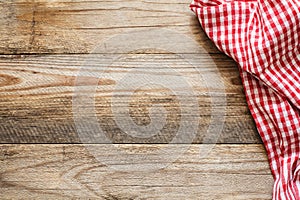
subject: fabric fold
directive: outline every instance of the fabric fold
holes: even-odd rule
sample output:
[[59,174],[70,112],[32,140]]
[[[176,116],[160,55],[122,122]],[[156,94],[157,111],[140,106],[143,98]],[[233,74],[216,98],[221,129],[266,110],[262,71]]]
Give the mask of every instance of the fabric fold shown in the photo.
[[201,25],[208,36],[215,44],[217,48],[235,60],[238,64],[248,105],[257,127],[259,133],[265,146],[268,156],[272,173],[275,180],[273,195],[273,199],[286,199],[295,200],[300,199],[300,160],[300,57],[299,53],[300,47],[299,37],[300,31],[300,0],[281,1],[277,0],[253,0],[249,1],[241,0],[194,0],[191,4],[191,9],[195,12],[199,19]]

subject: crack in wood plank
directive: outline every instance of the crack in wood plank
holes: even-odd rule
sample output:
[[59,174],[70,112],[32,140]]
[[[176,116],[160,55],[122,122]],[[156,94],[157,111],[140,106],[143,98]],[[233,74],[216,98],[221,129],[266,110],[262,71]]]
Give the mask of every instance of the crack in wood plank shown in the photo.
[[33,7],[32,16],[31,26],[30,30],[31,29],[29,45],[32,50],[34,48],[34,44],[36,35],[36,29],[35,31],[36,27],[35,29],[36,23],[36,18],[35,20],[36,14],[36,6],[34,3]]

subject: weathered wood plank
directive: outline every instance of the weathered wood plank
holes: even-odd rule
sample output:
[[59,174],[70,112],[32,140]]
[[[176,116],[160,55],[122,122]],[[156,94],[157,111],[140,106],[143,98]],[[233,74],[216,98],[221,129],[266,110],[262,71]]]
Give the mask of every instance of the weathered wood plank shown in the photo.
[[[198,143],[261,143],[251,116],[248,110],[238,73],[236,69],[236,64],[225,56],[220,54],[211,54],[212,61],[207,54],[199,55],[189,55],[189,59],[194,64],[187,63],[174,54],[125,54],[117,61],[113,63],[106,62],[99,64],[98,59],[101,54],[83,55],[78,55],[0,56],[0,118],[0,143],[80,143],[73,120],[74,114],[72,109],[73,99],[77,89],[76,78],[81,77],[83,72],[88,70],[90,77],[81,78],[81,85],[89,86],[99,82],[95,100],[95,107],[99,123],[113,143],[169,143],[180,126],[180,118],[186,109],[191,109],[193,99],[198,103],[199,113],[199,122],[192,122],[200,125],[193,142]],[[164,106],[168,115],[166,121],[166,125],[158,135],[145,138],[138,138],[130,136],[121,131],[113,118],[117,116],[126,118],[121,109],[127,102],[130,109],[132,118],[137,125],[145,126],[155,119],[161,120],[161,111],[153,111],[151,119],[149,109],[152,104]],[[149,82],[149,88],[142,86],[131,95],[129,86],[117,89],[117,86],[126,83],[119,78],[130,75],[136,79],[146,79],[152,76],[160,77],[167,80],[173,77],[172,72],[168,71],[161,75],[159,71],[167,66],[180,74],[180,78],[187,82],[187,85],[174,84],[161,87],[151,87],[155,83]],[[212,109],[224,110],[224,126],[217,141],[202,141],[208,127],[212,122]],[[218,86],[208,89],[207,81],[223,81],[225,88],[223,92]],[[205,80],[211,73],[220,75],[220,80]],[[183,91],[193,90],[192,96],[184,96]],[[173,93],[166,90],[169,86],[173,87]],[[212,99],[216,99],[217,104],[212,104]],[[83,64],[85,60],[89,61],[87,66]],[[133,129],[130,125],[126,125],[128,129]],[[111,113],[114,108],[117,114]],[[192,116],[197,113],[187,113]],[[182,98],[183,103],[177,102]],[[128,101],[127,97],[132,97]]]
[[[191,104],[179,105],[171,95],[162,96],[165,90],[142,89],[136,93],[130,106],[133,121],[139,125],[147,125],[152,120],[158,118],[159,112],[154,112],[153,117],[149,119],[148,105],[159,102],[171,113],[162,132],[154,137],[142,138],[134,138],[123,133],[115,123],[109,102],[113,96],[121,96],[117,101],[117,105],[123,105],[128,94],[126,88],[118,91],[112,89],[117,83],[116,78],[128,74],[132,70],[139,68],[135,75],[141,74],[146,76],[152,73],[156,73],[156,69],[145,70],[149,64],[154,65],[161,69],[168,65],[195,83],[192,87],[196,94],[192,97],[186,96],[184,100],[195,99],[199,102],[199,110],[201,118],[197,134],[193,141],[197,143],[208,142],[203,140],[203,133],[211,123],[212,111],[211,97],[207,94],[207,90],[195,76],[199,75],[206,76],[207,72],[215,73],[219,70],[226,88],[225,92],[219,91],[217,87],[213,88],[222,95],[227,97],[227,105],[218,105],[220,109],[226,108],[225,124],[218,140],[212,142],[227,143],[261,143],[245,102],[241,84],[235,64],[228,58],[220,54],[200,29],[197,20],[187,7],[190,2],[168,1],[73,1],[15,0],[17,1],[1,1],[1,8],[0,23],[5,27],[1,30],[0,53],[7,54],[24,54],[22,55],[2,56],[0,60],[1,73],[0,82],[0,108],[1,126],[0,143],[58,143],[80,142],[73,119],[72,106],[72,99],[75,88],[76,76],[81,66],[92,73],[102,73],[113,78],[100,79],[101,93],[97,93],[96,104],[97,115],[102,127],[113,142],[120,143],[169,143],[178,128],[180,115],[179,108],[191,108]],[[157,49],[142,49],[129,55],[125,55],[111,67],[87,66],[80,65],[86,55],[29,56],[23,55],[29,53],[84,53],[89,52],[106,38],[133,30],[150,30],[150,28],[166,28],[195,39],[197,44],[189,46],[180,40],[176,44],[177,52],[185,53],[196,66],[188,65],[170,52],[161,52]],[[201,62],[197,64],[195,56],[199,56],[198,44],[213,54],[211,56],[217,66],[215,69],[207,54],[201,55]],[[169,42],[162,37],[156,39],[162,47]],[[83,84],[92,84],[95,79],[88,77]],[[116,48],[109,53],[125,53]],[[158,54],[153,58],[149,60],[149,54]],[[188,88],[184,87],[180,91],[184,91]],[[168,77],[167,73],[162,77]],[[217,101],[223,100],[217,97]]]
[[[95,96],[95,107],[98,123],[112,143],[170,143],[177,131],[185,109],[194,107],[193,98],[199,103],[199,122],[191,120],[187,123],[200,124],[192,143],[261,143],[246,104],[236,65],[232,60],[221,54],[201,30],[198,21],[188,7],[190,0],[181,1],[177,0],[131,0],[93,1],[73,0],[0,0],[0,97],[0,143],[81,143],[73,118],[75,113],[72,109],[79,69],[84,69],[89,75],[80,79],[80,85],[88,88],[94,84],[98,84]],[[126,144],[112,145],[37,144],[33,145],[1,144],[0,149],[0,186],[1,198],[10,199],[168,199],[270,199],[273,181],[262,145],[168,145],[158,144],[130,145]],[[127,54],[118,48],[96,52],[92,50],[108,38],[130,31],[149,30],[163,28],[193,39],[195,45],[188,46],[183,40],[169,41],[165,39],[168,35],[156,38],[155,42],[163,47],[176,42],[176,52],[161,51],[151,48],[142,49]],[[174,95],[168,88],[150,87],[141,87],[131,95],[128,88],[116,89],[121,77],[131,74],[135,77],[157,75],[164,79],[174,76],[170,71],[159,74],[166,66],[180,73],[180,77],[187,80],[191,88],[177,84],[176,90],[185,91],[190,89],[194,90],[194,95]],[[126,118],[123,108],[125,103],[129,103],[130,116],[135,124],[142,126],[161,120],[161,111],[150,110],[151,105],[157,104],[166,110],[166,124],[158,134],[147,138],[138,138],[124,132],[115,121],[115,117]],[[203,134],[215,115],[212,108],[225,109],[224,126],[216,141],[206,141]],[[205,77],[211,73],[220,74],[225,86],[224,92],[218,87],[205,88]],[[167,160],[160,156],[146,157],[157,150],[168,148]],[[120,54],[117,61],[112,64],[106,60],[107,53]],[[163,165],[167,167],[157,170],[144,170],[143,165],[153,167]],[[128,157],[124,157],[116,151],[112,151],[112,146],[125,151]],[[213,148],[206,157],[202,157],[198,149],[205,150]],[[186,54],[190,62],[184,62],[176,53]],[[176,157],[180,148],[188,149],[182,156]],[[88,108],[82,115],[82,120],[91,114]],[[96,61],[100,57],[101,63],[86,61],[86,57]],[[147,40],[149,36],[141,34],[140,41]],[[212,101],[211,91],[215,92],[215,105]],[[97,55],[80,55],[92,51]],[[181,98],[186,102],[180,105],[177,97]],[[95,154],[101,157],[100,162],[94,158]],[[198,45],[206,50],[199,52]],[[226,95],[226,104],[221,100]],[[188,136],[189,128],[184,131]],[[115,99],[112,107],[111,99]],[[127,129],[133,129],[128,124]]]
[[[176,0],[172,1],[162,0],[148,0],[144,1],[134,0],[121,1],[117,0],[109,1],[87,1],[79,0],[71,1],[53,0],[49,1],[39,0],[6,0],[0,2],[0,27],[0,54],[44,53],[85,53],[89,52],[100,42],[115,35],[134,30],[147,30],[153,28],[163,28],[172,30],[190,37],[206,48],[209,52],[216,53],[218,51],[201,30],[196,17],[189,9],[190,0]],[[183,48],[185,53],[195,53],[195,49],[191,48],[189,49]],[[178,40],[178,50],[183,45]],[[162,40],[162,46],[165,41]]]
[[[207,156],[200,157],[199,149],[211,148],[211,145],[187,145],[187,151],[172,163],[165,163],[161,159],[144,160],[154,166],[158,164],[166,164],[166,168],[147,170],[143,169],[131,171],[121,170],[119,166],[126,165],[134,167],[136,163],[129,161],[123,164],[116,159],[119,156],[110,151],[112,145],[91,145],[87,147],[94,147],[98,154],[104,154],[108,161],[112,161],[108,166],[96,160],[83,145],[39,145],[1,145],[0,152],[0,191],[4,199],[68,199],[72,198],[93,199],[248,199],[271,199],[273,181],[270,172],[264,149],[261,145],[215,145]],[[116,148],[122,149],[132,156],[136,156],[144,159],[144,155],[152,154],[157,149],[166,147],[164,145],[115,145]],[[173,145],[173,151],[181,145]]]

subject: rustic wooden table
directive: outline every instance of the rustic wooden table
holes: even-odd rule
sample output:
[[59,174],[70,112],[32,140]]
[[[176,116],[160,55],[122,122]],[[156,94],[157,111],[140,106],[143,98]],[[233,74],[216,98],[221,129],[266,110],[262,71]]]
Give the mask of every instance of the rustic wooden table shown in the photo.
[[[141,1],[135,0],[90,1],[76,0],[0,0],[0,15],[0,120],[0,183],[1,199],[186,199],[271,199],[273,181],[264,149],[248,109],[236,64],[230,59],[216,49],[201,29],[196,17],[189,9],[189,0],[145,0]],[[135,161],[118,162],[118,151],[111,151],[112,144],[91,141],[92,144],[82,144],[85,140],[80,137],[74,118],[73,100],[78,78],[78,71],[84,69],[83,61],[96,59],[110,52],[95,52],[95,47],[111,37],[117,37],[129,31],[139,31],[147,40],[147,30],[162,30],[162,28],[182,36],[191,38],[197,46],[202,47],[205,51],[199,53],[197,49],[183,42],[166,40],[167,34],[156,38],[156,44],[167,46],[169,42],[175,42],[176,54],[160,49],[146,47],[123,54],[114,48],[113,53],[123,55],[113,64],[108,62],[102,73],[111,77],[97,79],[101,91],[97,93],[94,106],[99,124],[111,141],[118,144],[116,148],[123,149],[127,155],[145,158],[156,149],[170,148],[176,155],[176,150],[185,147],[185,151],[174,160],[144,159],[150,166],[165,164],[164,168],[134,169]],[[194,96],[181,96],[185,101],[196,99],[199,104],[200,123],[195,136],[188,142],[168,145],[178,130],[182,119],[180,108],[191,106],[179,104],[176,95],[169,94],[165,89],[153,87],[142,87],[134,93],[129,105],[130,116],[137,125],[144,126],[150,124],[152,119],[149,114],[149,105],[162,104],[166,111],[165,127],[158,134],[147,137],[133,137],[121,131],[114,119],[111,103],[113,97],[118,97],[114,105],[117,113],[122,114],[121,108],[115,105],[127,101],[128,92],[126,86],[112,92],[111,87],[119,82],[113,78],[131,73],[135,76],[145,73],[144,77],[150,72],[157,72],[156,66],[168,66],[180,72],[181,77],[192,80],[197,73],[206,76],[208,72],[219,74],[225,86],[224,90],[217,91],[221,97],[226,96],[226,105],[213,104],[206,88],[196,84],[191,86],[194,91]],[[212,109],[225,109],[224,124],[216,140],[205,140],[205,128],[211,125]],[[85,86],[95,83],[95,77],[88,76],[82,79]],[[94,157],[93,147],[108,160],[102,162]],[[193,61],[192,67],[178,56],[178,52]],[[112,169],[110,165],[119,166],[126,165],[134,170]],[[199,156],[199,149],[210,149],[205,156]],[[97,66],[88,65],[88,69],[92,72],[99,70]],[[161,79],[166,78],[169,74],[161,74]],[[157,113],[150,115],[155,119]]]

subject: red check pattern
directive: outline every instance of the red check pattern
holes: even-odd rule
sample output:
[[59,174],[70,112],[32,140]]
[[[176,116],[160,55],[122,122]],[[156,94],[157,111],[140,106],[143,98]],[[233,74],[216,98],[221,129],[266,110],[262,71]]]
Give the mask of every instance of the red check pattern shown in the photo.
[[285,1],[275,0],[195,0],[191,4],[191,9],[196,13],[203,28],[209,37],[219,49],[231,57],[238,63],[248,104],[266,149],[268,156],[271,168],[275,181],[273,195],[273,199],[279,200],[295,200],[300,199],[300,137],[300,40],[300,0],[287,0]]

